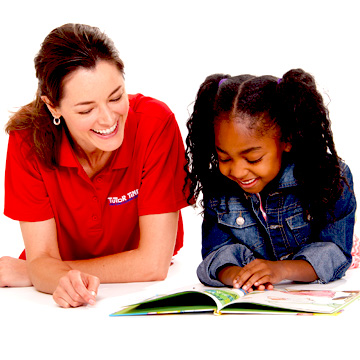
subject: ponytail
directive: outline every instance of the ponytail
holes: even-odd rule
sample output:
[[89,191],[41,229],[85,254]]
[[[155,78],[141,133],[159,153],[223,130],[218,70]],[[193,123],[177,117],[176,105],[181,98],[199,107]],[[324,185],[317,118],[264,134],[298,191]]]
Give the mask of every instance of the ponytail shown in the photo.
[[278,80],[276,99],[270,113],[271,117],[276,119],[282,134],[282,141],[289,142],[293,145],[290,154],[295,165],[294,170],[294,176],[302,187],[302,193],[303,205],[307,213],[307,217],[322,223],[327,220],[327,214],[331,214],[342,191],[342,179],[340,167],[340,161],[335,148],[328,111],[323,102],[321,94],[317,91],[314,77],[300,69],[288,71],[279,82]]
[[193,112],[187,122],[188,134],[186,140],[187,149],[185,154],[187,162],[187,165],[185,169],[187,173],[186,182],[190,187],[190,194],[188,198],[189,204],[196,201],[201,191],[211,186],[211,177],[214,173],[215,168],[217,168],[217,159],[215,149],[214,129],[213,125],[215,114],[214,106],[220,83],[220,87],[225,86],[221,80],[229,78],[229,75],[215,74],[207,77],[200,87],[198,91],[194,105]]

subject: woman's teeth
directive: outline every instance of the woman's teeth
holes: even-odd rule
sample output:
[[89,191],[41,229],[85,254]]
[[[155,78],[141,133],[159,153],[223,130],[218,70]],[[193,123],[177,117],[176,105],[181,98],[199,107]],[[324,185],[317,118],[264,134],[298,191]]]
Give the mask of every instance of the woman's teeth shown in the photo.
[[104,130],[97,130],[93,129],[91,130],[98,134],[104,135],[108,135],[115,131],[116,127],[117,127],[117,123],[115,123],[111,128]]

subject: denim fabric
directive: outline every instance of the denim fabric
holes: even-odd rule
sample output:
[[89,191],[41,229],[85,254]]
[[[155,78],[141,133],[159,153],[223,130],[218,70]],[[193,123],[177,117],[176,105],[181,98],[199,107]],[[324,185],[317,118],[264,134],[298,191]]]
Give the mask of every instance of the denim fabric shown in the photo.
[[294,165],[286,166],[279,178],[277,187],[267,195],[266,199],[262,199],[262,204],[267,216],[266,221],[260,212],[260,201],[256,194],[240,194],[236,196],[225,196],[205,201],[204,219],[202,226],[202,254],[203,260],[196,271],[201,282],[210,286],[224,286],[221,282],[217,280],[217,272],[226,265],[243,266],[256,258],[260,258],[274,261],[286,259],[303,259],[309,262],[316,272],[321,283],[325,283],[341,278],[349,267],[352,260],[351,253],[355,218],[356,202],[353,190],[352,175],[347,165],[343,164],[343,172],[349,184],[349,188],[345,185],[343,193],[336,205],[335,212],[335,222],[330,223],[320,230],[316,230],[309,219],[305,219],[304,212],[300,201],[301,191],[293,175]]

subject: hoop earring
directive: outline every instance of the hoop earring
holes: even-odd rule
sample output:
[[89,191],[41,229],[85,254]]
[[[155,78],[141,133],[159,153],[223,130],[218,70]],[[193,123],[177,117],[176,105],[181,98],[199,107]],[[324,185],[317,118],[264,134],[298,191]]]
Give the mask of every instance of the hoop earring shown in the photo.
[[60,125],[61,121],[60,118],[55,118],[54,116],[53,123],[53,124],[57,126]]

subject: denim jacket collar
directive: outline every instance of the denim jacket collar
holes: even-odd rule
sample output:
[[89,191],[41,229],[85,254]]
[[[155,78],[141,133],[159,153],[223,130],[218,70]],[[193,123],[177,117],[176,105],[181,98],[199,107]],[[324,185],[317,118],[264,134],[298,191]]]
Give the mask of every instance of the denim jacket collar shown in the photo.
[[278,185],[278,189],[286,188],[296,186],[298,185],[298,183],[295,178],[294,175],[294,165],[295,164],[291,163],[287,165],[281,175]]
[[[275,194],[279,192],[279,190],[298,186],[298,181],[295,179],[294,174],[294,164],[292,163],[286,163],[280,172],[277,178],[275,178],[270,186],[268,193],[270,196]],[[256,201],[257,201],[256,194],[251,194],[244,192],[244,195],[246,199],[252,198]]]

